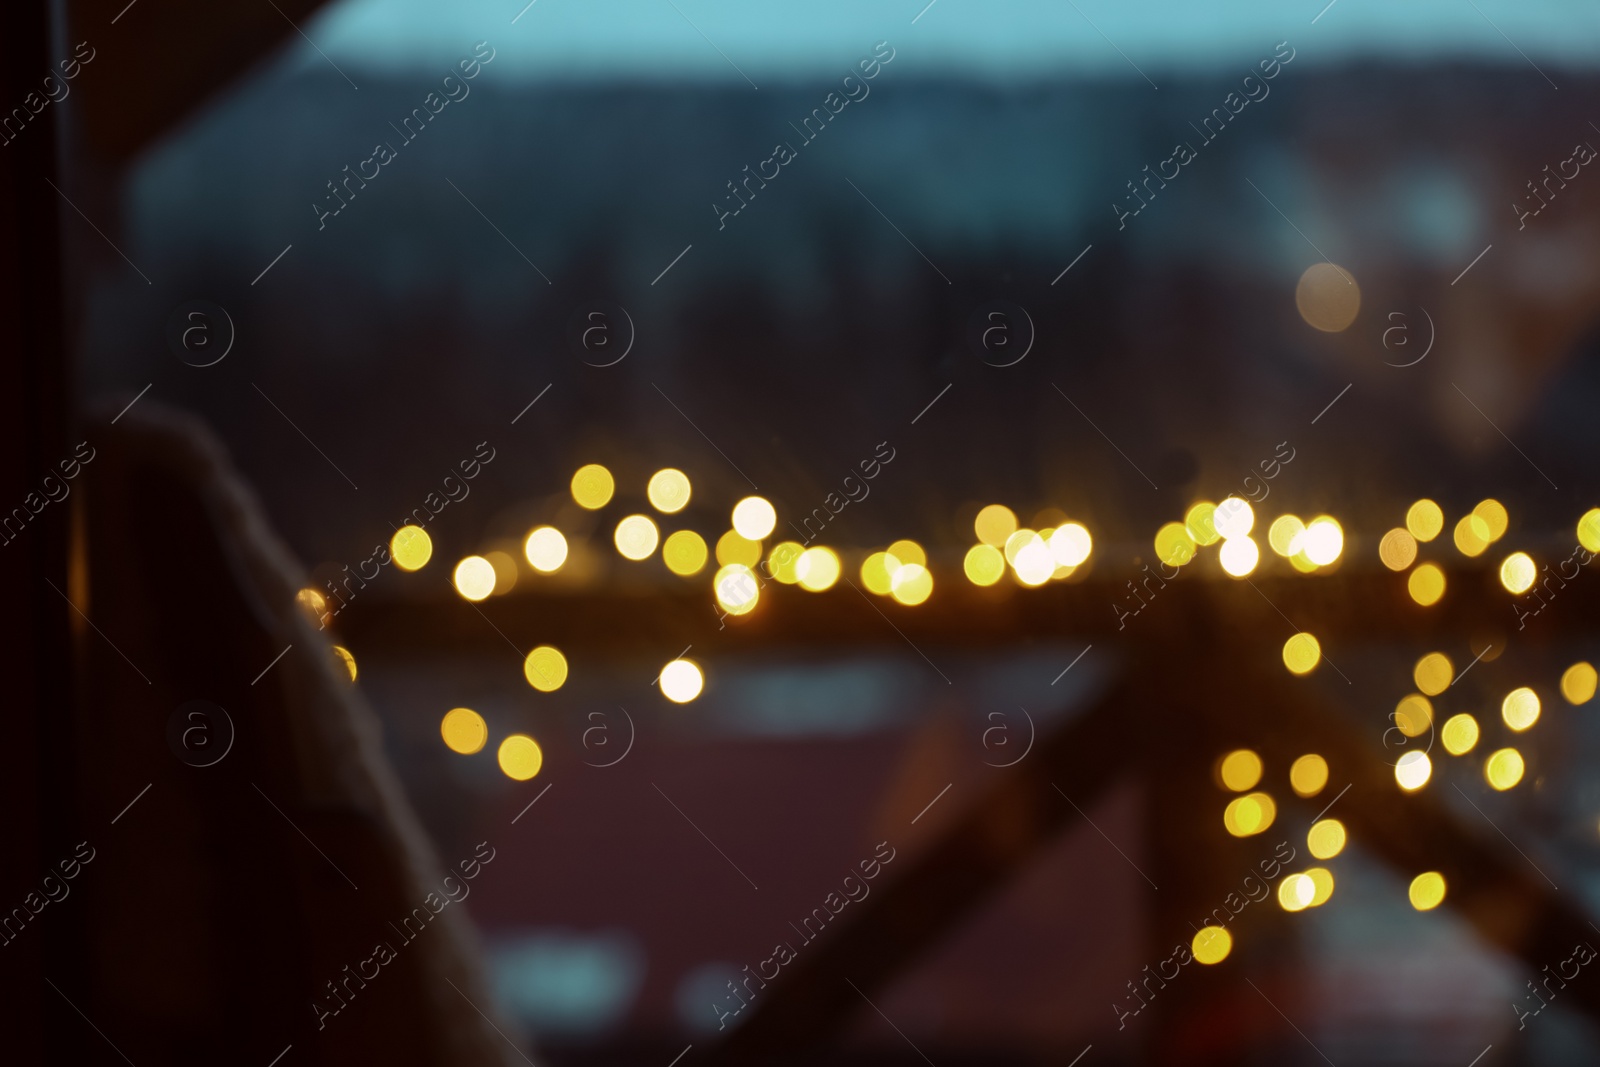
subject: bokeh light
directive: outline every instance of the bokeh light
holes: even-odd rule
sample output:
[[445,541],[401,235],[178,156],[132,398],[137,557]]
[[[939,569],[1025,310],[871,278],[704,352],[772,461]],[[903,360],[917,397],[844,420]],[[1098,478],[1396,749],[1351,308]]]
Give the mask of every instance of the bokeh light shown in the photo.
[[1384,566],[1393,571],[1402,571],[1411,566],[1417,556],[1417,541],[1407,529],[1397,527],[1389,530],[1379,542],[1379,557]]
[[1498,791],[1508,790],[1520,782],[1525,772],[1525,763],[1519,751],[1511,746],[1498,750],[1489,756],[1484,765],[1485,779],[1491,787]]
[[1563,697],[1570,703],[1576,705],[1587,703],[1595,695],[1597,683],[1597,671],[1589,662],[1578,662],[1567,669],[1561,677],[1560,686]]
[[641,561],[649,557],[657,546],[659,534],[655,523],[647,516],[635,514],[626,517],[618,523],[614,535],[614,542],[618,551],[624,558],[634,561]]
[[1360,307],[1360,290],[1350,273],[1343,268],[1330,262],[1320,262],[1308,267],[1298,281],[1295,293],[1296,306],[1305,322],[1319,331],[1332,333],[1344,331],[1354,322]]
[[1444,519],[1442,510],[1432,499],[1421,499],[1412,504],[1408,509],[1406,516],[1406,528],[1419,542],[1427,542],[1432,540],[1442,531]]
[[1004,546],[1007,539],[1018,529],[1018,521],[1015,515],[1009,508],[999,504],[992,504],[980,509],[974,523],[974,532],[980,542],[998,549]]
[[425,566],[431,558],[433,550],[431,538],[422,528],[411,525],[407,525],[399,528],[391,538],[390,547],[391,559],[404,571],[415,571]]
[[1475,557],[1483,553],[1490,543],[1489,526],[1483,519],[1472,513],[1461,518],[1455,526],[1453,536],[1455,545],[1462,554],[1469,557]]
[[1219,762],[1218,775],[1223,785],[1228,789],[1235,792],[1243,792],[1252,788],[1260,781],[1263,773],[1263,764],[1259,756],[1253,750],[1241,749],[1229,753]]
[[1396,780],[1402,789],[1411,792],[1424,788],[1431,776],[1431,761],[1425,752],[1411,751],[1402,755],[1395,765],[1394,772]]
[[798,583],[802,588],[812,592],[819,592],[827,590],[837,581],[841,573],[841,565],[838,555],[830,549],[818,546],[804,550],[796,564],[796,572]]
[[1235,578],[1244,578],[1253,572],[1259,560],[1259,549],[1254,540],[1248,536],[1226,539],[1219,552],[1219,562],[1226,573]]
[[480,601],[488,597],[494,590],[496,579],[495,569],[490,561],[481,556],[473,555],[465,558],[458,563],[453,574],[453,583],[459,594],[469,601]]
[[1332,896],[1335,886],[1333,875],[1328,869],[1320,867],[1315,867],[1307,870],[1305,874],[1313,883],[1315,891],[1309,905],[1311,907],[1318,907],[1327,902]]
[[1460,713],[1453,716],[1445,722],[1440,733],[1441,741],[1447,752],[1458,756],[1468,753],[1476,746],[1480,733],[1477,721],[1470,713]]
[[1443,875],[1437,872],[1426,872],[1416,876],[1409,885],[1408,897],[1411,904],[1418,912],[1431,910],[1443,902],[1446,894],[1446,883]]
[[1444,595],[1446,583],[1443,571],[1433,563],[1424,563],[1410,573],[1407,583],[1408,594],[1413,601],[1424,607],[1431,606],[1439,601]]
[[1499,580],[1506,590],[1517,595],[1524,593],[1534,584],[1537,576],[1537,568],[1532,559],[1527,553],[1519,551],[1511,554],[1502,561],[1499,571]]
[[1314,669],[1320,661],[1321,656],[1320,645],[1317,639],[1309,633],[1301,632],[1290,637],[1285,643],[1282,650],[1283,661],[1291,673],[1303,675]]
[[465,755],[475,754],[483,748],[488,738],[488,730],[484,719],[474,710],[459,706],[447,712],[441,719],[440,732],[445,745],[454,752]]
[[1443,692],[1450,685],[1454,675],[1452,664],[1448,657],[1439,652],[1431,652],[1418,659],[1413,671],[1413,679],[1419,691],[1428,696],[1433,696]]
[[1287,912],[1297,912],[1309,906],[1317,890],[1311,879],[1302,873],[1295,873],[1286,876],[1279,884],[1277,895],[1281,907]]
[[771,503],[761,496],[750,496],[740,500],[733,509],[731,517],[732,526],[739,534],[749,540],[759,542],[771,535],[776,525],[777,517],[775,509]]
[[[887,554],[895,559],[900,564],[915,564],[927,567],[927,557],[925,551],[917,542],[906,539],[894,541],[887,549]],[[893,570],[891,566],[891,575]]]
[[1406,737],[1417,737],[1427,732],[1433,721],[1432,703],[1420,694],[1413,693],[1403,697],[1398,703],[1391,719],[1395,725]]
[[1007,540],[1006,553],[1018,580],[1026,586],[1041,586],[1052,577],[1056,567],[1056,563],[1047,543],[1036,532],[1029,530],[1018,530]]
[[1059,526],[1047,539],[1053,558],[1058,566],[1067,567],[1077,567],[1087,560],[1092,551],[1092,538],[1087,528],[1078,523],[1070,522]]
[[1310,561],[1320,566],[1328,566],[1337,560],[1342,551],[1344,539],[1342,528],[1336,520],[1329,516],[1319,516],[1309,523],[1303,537],[1303,551]]
[[663,559],[670,572],[680,576],[691,576],[702,570],[708,559],[709,551],[704,539],[693,530],[679,530],[668,536],[662,546]]
[[1182,566],[1190,562],[1196,554],[1196,542],[1189,532],[1185,524],[1176,522],[1168,522],[1159,529],[1155,537],[1154,544],[1157,559],[1168,566]]
[[1231,953],[1232,941],[1231,934],[1224,928],[1207,924],[1194,935],[1191,945],[1191,952],[1193,959],[1204,965],[1212,965],[1222,962]]
[[713,589],[716,600],[726,612],[735,616],[747,614],[755,608],[759,600],[760,584],[750,566],[742,563],[730,563],[720,567],[713,579]]
[[660,676],[660,683],[663,694],[672,702],[682,704],[693,700],[701,694],[704,682],[703,673],[696,663],[687,659],[675,659],[664,666]]
[[1580,545],[1591,553],[1600,553],[1600,507],[1588,511],[1581,517],[1577,525],[1577,535]]
[[798,561],[804,550],[803,546],[797,542],[783,541],[774,546],[768,557],[767,565],[770,576],[783,584],[796,584],[798,580],[796,568]]
[[1502,702],[1502,719],[1511,730],[1518,732],[1526,731],[1537,722],[1541,709],[1539,698],[1531,688],[1519,687],[1508,693]]
[[1509,522],[1507,509],[1497,500],[1490,498],[1482,501],[1474,507],[1472,514],[1483,522],[1487,540],[1491,543],[1498,541],[1506,532]]
[[869,554],[863,562],[860,571],[861,581],[868,591],[880,596],[886,596],[890,594],[892,586],[892,571],[900,568],[901,562],[895,557],[886,552],[879,551]]
[[689,502],[692,492],[690,480],[682,471],[674,468],[665,468],[654,473],[649,480],[647,487],[647,497],[651,505],[663,514],[672,514],[682,510]]
[[530,651],[524,660],[524,676],[531,687],[542,692],[552,692],[562,687],[568,676],[568,664],[564,655],[553,646],[541,645]]
[[492,593],[497,596],[509,593],[515,586],[519,577],[519,569],[513,553],[500,550],[492,550],[483,554],[494,570],[495,581]]
[[992,586],[1003,577],[1005,569],[1005,559],[999,549],[988,544],[979,544],[971,547],[964,557],[963,570],[969,580],[974,584],[980,586]]
[[1230,496],[1217,505],[1212,515],[1214,528],[1225,539],[1242,538],[1250,533],[1254,525],[1254,512],[1248,503],[1240,497]]
[[891,592],[894,599],[901,604],[912,606],[920,604],[927,600],[933,589],[933,579],[930,571],[920,564],[908,563],[897,568],[891,579]]
[[1224,826],[1231,835],[1238,837],[1250,836],[1264,831],[1272,825],[1276,814],[1276,804],[1267,793],[1255,792],[1236,798],[1228,804],[1224,812]]
[[348,673],[349,678],[352,682],[356,680],[358,675],[358,669],[355,659],[350,651],[342,646],[334,645],[332,650],[336,659]]
[[1222,535],[1218,531],[1215,524],[1216,505],[1208,501],[1200,501],[1191,506],[1185,515],[1184,526],[1191,540],[1198,546],[1208,546],[1220,540]]
[[568,543],[559,530],[549,526],[541,526],[530,531],[524,543],[524,554],[529,564],[536,570],[542,573],[553,573],[561,568],[568,556]]
[[718,540],[715,550],[716,559],[719,565],[741,564],[754,569],[761,557],[761,543],[745,537],[736,530],[728,530]]
[[1293,791],[1302,798],[1314,796],[1321,792],[1325,787],[1329,777],[1329,770],[1326,760],[1318,754],[1307,754],[1296,759],[1290,769],[1290,781]]
[[512,734],[501,742],[497,755],[499,766],[506,776],[518,781],[526,781],[536,776],[542,766],[542,752],[538,744],[529,736],[522,734]]
[[1318,859],[1329,859],[1338,855],[1345,847],[1347,836],[1345,827],[1338,819],[1322,819],[1313,824],[1307,834],[1307,846],[1312,855]]
[[1288,558],[1300,549],[1296,539],[1302,538],[1306,526],[1300,518],[1292,514],[1286,514],[1278,517],[1270,526],[1267,539],[1270,546],[1277,555]]
[[587,510],[595,510],[602,507],[610,501],[614,493],[615,484],[611,472],[605,467],[599,464],[588,464],[579,468],[574,474],[570,484],[571,494],[575,502]]

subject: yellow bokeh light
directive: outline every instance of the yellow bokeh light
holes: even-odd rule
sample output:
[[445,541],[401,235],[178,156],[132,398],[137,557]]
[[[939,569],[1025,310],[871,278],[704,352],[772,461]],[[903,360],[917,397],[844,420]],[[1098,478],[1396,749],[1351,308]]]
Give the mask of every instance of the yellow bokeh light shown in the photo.
[[1469,557],[1476,557],[1486,550],[1490,542],[1488,524],[1477,515],[1469,514],[1461,518],[1455,527],[1453,536],[1455,545],[1462,554]]
[[659,511],[666,514],[672,514],[682,510],[688,504],[692,494],[690,479],[680,470],[669,467],[658,471],[651,476],[647,485],[647,497],[651,505]]
[[1250,836],[1264,831],[1270,827],[1275,819],[1276,804],[1267,793],[1257,792],[1236,798],[1228,804],[1224,812],[1224,826],[1231,835],[1239,837]]
[[1502,719],[1512,731],[1521,732],[1532,727],[1538,720],[1541,708],[1538,696],[1529,687],[1520,687],[1507,694],[1502,703]]
[[1578,662],[1567,669],[1561,677],[1560,686],[1563,697],[1570,703],[1576,705],[1587,703],[1595,694],[1597,686],[1597,673],[1594,667],[1586,662]]
[[1418,659],[1413,671],[1413,679],[1418,689],[1427,696],[1436,696],[1450,686],[1454,675],[1452,664],[1448,657],[1438,652],[1431,652]]
[[729,530],[719,538],[715,551],[717,561],[720,565],[739,564],[754,568],[761,558],[761,543],[746,538],[736,530]]
[[1314,636],[1308,633],[1302,632],[1290,637],[1285,643],[1282,650],[1282,658],[1290,672],[1299,675],[1307,674],[1319,664],[1321,656],[1320,645]]
[[1437,603],[1444,595],[1446,583],[1443,571],[1433,563],[1424,563],[1411,572],[1407,581],[1408,594],[1417,604],[1426,607]]
[[1408,891],[1408,897],[1411,904],[1417,911],[1427,911],[1437,907],[1444,900],[1446,893],[1446,883],[1443,875],[1437,872],[1427,872],[1418,875],[1411,881]]
[[1253,528],[1255,519],[1253,510],[1245,500],[1236,496],[1230,496],[1219,503],[1213,513],[1213,526],[1224,539],[1241,538],[1247,536]]
[[1293,791],[1300,797],[1311,797],[1321,792],[1329,779],[1329,770],[1326,760],[1318,754],[1307,754],[1295,760],[1290,769],[1290,781]]
[[1396,727],[1407,737],[1417,737],[1427,732],[1433,721],[1432,704],[1426,697],[1414,693],[1403,697],[1397,705],[1392,718]]
[[1471,751],[1477,743],[1480,733],[1477,721],[1471,714],[1461,713],[1453,716],[1444,723],[1440,733],[1442,744],[1448,753],[1459,756]]
[[431,558],[433,548],[430,536],[420,527],[406,525],[397,530],[391,538],[390,547],[391,557],[402,570],[415,571],[425,566]]
[[1184,526],[1191,540],[1198,546],[1209,546],[1222,538],[1215,525],[1216,505],[1208,501],[1200,501],[1191,506],[1185,515]]
[[508,552],[493,549],[483,555],[488,560],[495,573],[494,595],[502,595],[510,592],[516,584],[519,577],[519,570],[514,556]]
[[529,532],[524,544],[524,555],[531,566],[536,570],[543,573],[551,573],[559,570],[568,557],[568,543],[559,530],[549,526],[540,526]]
[[1254,540],[1248,536],[1226,539],[1219,552],[1219,562],[1226,573],[1235,578],[1244,578],[1253,572],[1259,560],[1259,549]]
[[1201,928],[1194,936],[1191,946],[1191,952],[1193,959],[1204,965],[1213,965],[1221,962],[1229,955],[1232,945],[1232,936],[1225,928],[1209,925]]
[[1319,907],[1330,899],[1334,890],[1334,881],[1332,873],[1325,868],[1315,867],[1307,870],[1305,874],[1313,883],[1315,891],[1309,905],[1311,907]]
[[[1303,550],[1296,550],[1289,557],[1289,561],[1296,571],[1305,574],[1313,573],[1317,568],[1317,564],[1310,560]],[[1304,541],[1303,533],[1298,539],[1302,545]]]
[[448,748],[459,754],[468,755],[475,754],[483,748],[488,738],[488,730],[484,719],[474,710],[462,706],[451,710],[442,717],[440,724],[441,737]]
[[470,601],[480,601],[488,597],[494,590],[496,581],[495,569],[490,561],[481,556],[474,555],[465,558],[458,563],[453,573],[453,583],[459,594]]
[[1308,832],[1307,839],[1308,849],[1315,858],[1324,860],[1335,857],[1344,849],[1347,839],[1346,829],[1338,819],[1324,819],[1313,824]]
[[539,746],[532,738],[522,734],[512,734],[501,742],[497,755],[499,766],[506,776],[518,781],[526,781],[536,776],[542,765],[542,752]]
[[1303,536],[1302,549],[1309,560],[1319,566],[1328,566],[1337,560],[1342,551],[1344,538],[1342,528],[1336,520],[1329,516],[1319,516],[1309,523]]
[[327,605],[326,598],[317,590],[310,588],[304,588],[297,591],[294,602],[313,619],[320,622],[327,613]]
[[1444,519],[1442,510],[1433,500],[1424,498],[1413,503],[1408,509],[1406,515],[1406,528],[1418,541],[1425,542],[1431,541],[1442,531]]
[[968,579],[974,584],[980,586],[992,586],[1003,577],[1005,569],[1005,559],[999,549],[988,544],[979,544],[971,547],[964,557],[963,568]]
[[703,673],[697,664],[691,660],[680,658],[672,661],[665,665],[660,676],[660,683],[663,694],[671,701],[680,704],[690,702],[701,694],[704,683]]
[[1499,540],[1505,533],[1509,522],[1509,518],[1506,508],[1497,500],[1490,498],[1482,501],[1474,507],[1472,514],[1483,521],[1487,535],[1486,539],[1491,543]]
[[897,558],[887,552],[873,552],[863,561],[860,571],[862,582],[868,591],[881,596],[890,595],[892,582],[892,572],[899,569],[902,564]]
[[1277,555],[1287,558],[1299,550],[1295,540],[1303,535],[1305,527],[1301,519],[1292,514],[1286,514],[1276,518],[1269,528],[1267,541]]
[[1029,587],[1045,584],[1053,575],[1057,565],[1046,541],[1032,530],[1018,530],[1007,540],[1006,553],[1019,582]]
[[907,563],[896,569],[891,579],[891,594],[896,601],[907,606],[915,606],[927,600],[933,590],[933,581],[931,573],[926,567],[915,563]]
[[349,677],[352,682],[357,679],[358,671],[356,661],[348,649],[338,645],[333,645],[332,651],[342,667],[348,672]]
[[786,540],[774,546],[768,557],[768,570],[771,577],[784,584],[795,584],[799,581],[796,572],[796,565],[805,548],[801,544]]
[[1263,765],[1259,756],[1253,750],[1241,749],[1228,753],[1220,762],[1218,768],[1219,777],[1226,788],[1235,792],[1243,792],[1252,788],[1260,781],[1263,771]]
[[730,615],[745,615],[754,609],[759,599],[760,585],[751,567],[742,563],[730,563],[720,567],[713,579],[713,589],[716,600]]
[[1417,541],[1407,529],[1397,527],[1389,530],[1379,542],[1379,557],[1384,566],[1393,571],[1402,571],[1411,566],[1417,556]]
[[1537,568],[1533,560],[1527,553],[1521,551],[1510,554],[1502,563],[1499,570],[1499,580],[1507,591],[1519,595],[1527,591],[1535,582],[1537,575]]
[[531,650],[525,658],[524,667],[524,675],[530,686],[542,692],[552,692],[560,688],[567,679],[569,670],[567,661],[563,654],[554,647],[541,645]]
[[998,549],[1004,546],[1007,539],[1018,529],[1018,522],[1015,515],[1009,508],[999,504],[992,504],[980,509],[974,523],[974,531],[980,542]]
[[830,549],[818,546],[806,549],[796,563],[796,572],[798,583],[802,588],[812,592],[822,592],[834,585],[841,573],[841,564],[838,555]]
[[776,525],[777,517],[775,509],[771,503],[761,496],[751,496],[742,499],[735,505],[731,517],[732,526],[739,534],[749,540],[759,542],[771,535]]
[[1062,567],[1077,567],[1087,560],[1092,551],[1092,538],[1087,528],[1078,523],[1070,522],[1059,526],[1048,538],[1048,543],[1056,564]]
[[[927,563],[926,553],[918,543],[912,540],[902,539],[894,542],[887,548],[887,554],[895,559],[900,564],[915,564],[926,567]],[[893,566],[890,570],[892,575]]]
[[574,474],[571,481],[571,493],[575,502],[585,509],[594,510],[601,508],[610,501],[614,493],[615,484],[611,472],[605,467],[599,464],[588,464],[579,468]]
[[1588,511],[1581,517],[1577,525],[1577,537],[1582,547],[1592,553],[1600,553],[1600,507]]
[[1157,559],[1168,566],[1182,566],[1188,563],[1194,558],[1196,551],[1196,543],[1184,524],[1176,522],[1168,522],[1158,530],[1154,542]]
[[1354,321],[1360,309],[1360,289],[1348,271],[1330,262],[1320,262],[1308,267],[1298,281],[1295,293],[1296,306],[1305,322],[1319,331],[1332,333],[1346,330]]
[[668,536],[662,546],[663,559],[670,572],[680,576],[691,576],[700,572],[707,562],[709,551],[704,539],[697,533],[691,530],[679,530]]
[[614,535],[614,542],[618,551],[624,558],[634,561],[641,561],[649,557],[654,551],[657,545],[659,536],[657,527],[651,519],[643,515],[635,514],[626,517],[618,523]]
[[1280,882],[1277,894],[1280,905],[1285,911],[1296,912],[1304,909],[1309,906],[1316,893],[1315,885],[1307,875],[1300,873],[1295,873],[1287,876]]
[[1395,764],[1394,773],[1397,782],[1404,791],[1411,792],[1418,790],[1427,784],[1431,776],[1431,761],[1425,752],[1413,751],[1404,754]]
[[1486,780],[1491,787],[1498,791],[1508,790],[1520,782],[1525,772],[1525,763],[1519,751],[1511,747],[1499,749],[1489,756],[1484,765],[1484,772]]

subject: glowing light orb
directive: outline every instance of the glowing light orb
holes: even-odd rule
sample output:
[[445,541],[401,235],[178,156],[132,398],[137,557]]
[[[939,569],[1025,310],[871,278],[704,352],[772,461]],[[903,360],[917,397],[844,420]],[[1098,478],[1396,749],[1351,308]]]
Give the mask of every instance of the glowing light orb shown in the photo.
[[761,542],[772,533],[776,525],[777,517],[775,509],[771,503],[759,496],[751,496],[742,499],[734,507],[731,518],[733,528],[742,536],[752,541]]
[[532,738],[522,734],[512,734],[502,741],[497,754],[499,766],[506,776],[518,781],[526,781],[536,776],[542,766],[542,750]]
[[549,526],[540,526],[529,532],[524,544],[524,554],[531,567],[542,573],[553,573],[561,568],[568,556],[568,543],[559,530]]
[[456,589],[461,596],[470,601],[480,601],[488,597],[494,590],[496,579],[495,569],[490,561],[481,556],[474,555],[465,558],[458,563],[453,573],[453,582]]
[[475,754],[483,748],[488,738],[488,730],[484,719],[474,710],[462,706],[448,711],[441,719],[440,732],[445,745],[454,752],[464,755]]

